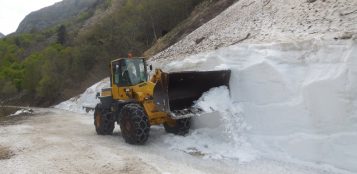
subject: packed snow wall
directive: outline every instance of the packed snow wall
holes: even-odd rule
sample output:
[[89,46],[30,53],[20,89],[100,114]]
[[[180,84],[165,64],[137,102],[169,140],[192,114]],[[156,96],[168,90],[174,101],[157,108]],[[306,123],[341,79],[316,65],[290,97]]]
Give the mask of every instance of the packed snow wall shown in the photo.
[[[230,84],[231,98],[235,106],[242,109],[245,121],[249,128],[242,133],[253,147],[257,149],[263,157],[279,159],[288,159],[329,165],[350,171],[357,172],[357,115],[357,43],[353,41],[332,41],[310,40],[298,43],[260,44],[241,44],[206,53],[203,53],[185,58],[161,59],[151,62],[154,66],[162,68],[166,71],[199,70],[226,69],[232,69]],[[202,117],[195,120],[202,123],[210,121]]]

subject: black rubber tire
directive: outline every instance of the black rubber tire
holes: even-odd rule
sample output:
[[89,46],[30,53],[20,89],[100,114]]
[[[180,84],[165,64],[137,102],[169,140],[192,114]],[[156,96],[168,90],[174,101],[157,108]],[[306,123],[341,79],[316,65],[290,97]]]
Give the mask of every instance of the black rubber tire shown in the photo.
[[110,112],[104,109],[103,109],[101,104],[97,104],[95,108],[94,115],[94,123],[96,131],[98,135],[108,135],[112,134],[115,127],[115,121],[113,118],[112,114],[110,114]]
[[180,119],[176,120],[176,122],[174,126],[170,125],[166,123],[163,124],[166,132],[171,133],[178,135],[184,136],[185,135],[188,133],[191,126],[191,118],[182,118],[184,119]]
[[144,111],[144,110],[140,105],[131,103],[133,104],[128,104],[123,107],[120,113],[121,120],[120,121],[120,127],[122,135],[126,142],[130,144],[135,144],[139,145],[143,144],[148,140],[150,129],[150,124],[148,120],[148,118]]

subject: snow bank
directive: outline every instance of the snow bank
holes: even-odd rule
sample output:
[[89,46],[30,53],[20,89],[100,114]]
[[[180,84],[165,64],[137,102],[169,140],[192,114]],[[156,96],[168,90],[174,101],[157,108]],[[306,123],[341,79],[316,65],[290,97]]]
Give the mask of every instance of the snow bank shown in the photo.
[[[249,129],[239,131],[248,141],[263,157],[268,158],[286,160],[296,160],[332,166],[357,173],[357,112],[357,43],[351,40],[345,41],[332,41],[310,40],[305,42],[270,44],[242,44],[188,57],[182,60],[174,60],[162,59],[151,62],[155,67],[160,67],[167,71],[200,70],[224,69],[228,68],[232,70],[232,76],[230,81],[231,101],[222,98],[215,100],[219,105],[209,104],[211,105],[226,108],[227,102],[232,103],[233,107],[228,104],[229,108],[241,108],[243,115],[236,117],[239,121],[243,117]],[[196,130],[186,139],[180,139],[174,147],[181,146],[186,147],[185,141],[190,141],[198,146],[204,152],[205,144],[209,145],[214,139],[218,140],[212,146],[218,145],[222,137],[218,136],[206,124],[206,128],[200,128]],[[216,151],[211,153],[217,154],[224,153],[226,149],[218,147],[213,147]],[[208,117],[198,122],[217,122],[214,117]],[[240,141],[239,136],[235,139],[230,137],[233,144]],[[224,96],[223,92],[217,92],[216,97]],[[230,126],[231,122],[223,122],[219,124]],[[208,134],[200,137],[205,131],[212,133],[212,136]],[[240,151],[240,147],[234,150]],[[227,142],[227,147],[231,147]]]
[[[220,119],[220,124],[217,126],[223,126],[224,131],[231,142],[239,142],[241,139],[240,133],[246,128],[246,126],[243,121],[241,116],[241,112],[240,108],[235,106],[230,98],[229,89],[225,86],[220,86],[222,87],[213,88],[207,92],[202,95],[199,100],[196,101],[194,107],[200,108],[204,113],[217,115]],[[204,120],[204,115],[199,118],[193,118],[197,120],[201,119]]]
[[82,94],[78,96],[74,97],[55,106],[53,107],[60,109],[81,113],[86,113],[85,107],[86,108],[93,108],[97,105],[96,104],[100,102],[99,99],[96,98],[96,94],[101,91],[101,89],[110,87],[110,82],[109,78],[106,78],[90,87]]

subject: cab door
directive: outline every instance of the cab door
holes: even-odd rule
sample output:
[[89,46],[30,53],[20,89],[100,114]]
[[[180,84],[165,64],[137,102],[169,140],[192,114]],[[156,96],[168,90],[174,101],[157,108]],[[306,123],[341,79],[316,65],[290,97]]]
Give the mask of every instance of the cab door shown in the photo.
[[129,87],[123,84],[123,75],[122,75],[124,71],[121,67],[125,66],[125,61],[124,59],[120,59],[112,62],[112,81],[113,99],[118,100],[128,100],[129,98],[126,94],[125,89]]

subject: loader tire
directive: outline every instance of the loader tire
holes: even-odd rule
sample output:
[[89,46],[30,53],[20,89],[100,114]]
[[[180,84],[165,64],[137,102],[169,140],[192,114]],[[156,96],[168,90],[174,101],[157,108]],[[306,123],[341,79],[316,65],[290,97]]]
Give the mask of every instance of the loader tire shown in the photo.
[[166,132],[171,133],[178,135],[184,136],[185,135],[188,133],[191,125],[191,118],[182,118],[184,119],[180,119],[176,120],[174,125],[171,125],[167,123],[164,123],[164,127]]
[[107,111],[104,109],[103,109],[101,104],[97,104],[96,108],[95,106],[94,119],[94,123],[96,131],[98,135],[108,135],[112,134],[115,126],[115,122],[112,115]]
[[119,122],[122,135],[126,142],[130,144],[136,144],[140,145],[145,143],[148,139],[150,130],[150,124],[148,120],[148,118],[144,111],[144,110],[140,105],[136,104],[126,104],[122,109],[120,113],[121,118],[120,123]]

